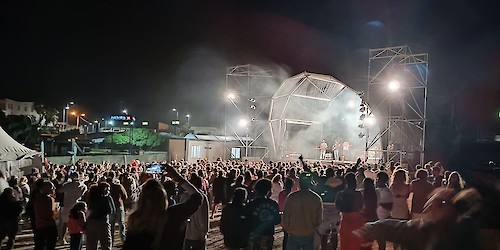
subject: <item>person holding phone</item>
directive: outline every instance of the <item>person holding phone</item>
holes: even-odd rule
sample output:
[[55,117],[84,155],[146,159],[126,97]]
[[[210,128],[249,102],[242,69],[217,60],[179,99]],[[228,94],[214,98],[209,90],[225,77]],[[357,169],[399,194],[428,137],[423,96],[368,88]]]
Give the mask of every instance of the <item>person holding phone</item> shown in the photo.
[[187,180],[180,175],[177,170],[169,164],[162,165],[166,175],[174,181],[187,192],[189,198],[183,203],[168,207],[166,191],[161,183],[155,179],[150,179],[145,182],[142,187],[142,191],[137,202],[136,208],[130,215],[127,222],[127,233],[125,242],[123,246],[123,250],[134,249],[140,249],[144,250],[153,249],[182,249],[185,237],[186,225],[188,218],[197,211],[202,202],[202,196],[196,188]]

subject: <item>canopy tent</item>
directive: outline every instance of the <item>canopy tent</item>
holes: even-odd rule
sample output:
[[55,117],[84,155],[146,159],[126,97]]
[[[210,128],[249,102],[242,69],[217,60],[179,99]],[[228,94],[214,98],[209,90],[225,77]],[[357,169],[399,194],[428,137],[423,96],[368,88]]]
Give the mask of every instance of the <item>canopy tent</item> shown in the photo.
[[28,168],[34,165],[39,167],[41,164],[40,152],[30,149],[22,145],[16,141],[4,131],[2,127],[0,127],[0,171],[1,171],[8,176],[13,175],[17,175],[21,174]]

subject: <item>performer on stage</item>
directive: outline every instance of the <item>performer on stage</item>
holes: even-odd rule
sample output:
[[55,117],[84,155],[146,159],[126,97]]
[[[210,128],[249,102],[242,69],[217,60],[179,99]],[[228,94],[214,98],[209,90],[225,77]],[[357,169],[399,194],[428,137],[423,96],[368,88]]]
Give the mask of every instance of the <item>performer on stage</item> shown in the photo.
[[349,153],[350,146],[351,146],[348,140],[345,140],[343,143],[342,148],[343,146],[343,161],[349,160],[346,158],[350,158],[351,157],[347,157]]
[[339,152],[340,146],[341,146],[339,141],[336,139],[333,144],[332,146],[333,154],[333,160],[340,160]]
[[320,145],[320,159],[323,160],[324,160],[326,156],[326,152],[328,148],[328,146],[325,140],[323,139]]

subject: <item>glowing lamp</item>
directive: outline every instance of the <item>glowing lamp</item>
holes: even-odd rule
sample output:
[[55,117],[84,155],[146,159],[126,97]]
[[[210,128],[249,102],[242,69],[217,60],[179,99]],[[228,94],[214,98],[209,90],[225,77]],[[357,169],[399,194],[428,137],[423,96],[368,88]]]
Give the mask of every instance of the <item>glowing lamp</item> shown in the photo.
[[399,90],[400,86],[400,84],[397,80],[393,80],[389,82],[388,87],[389,91],[394,92],[398,90]]

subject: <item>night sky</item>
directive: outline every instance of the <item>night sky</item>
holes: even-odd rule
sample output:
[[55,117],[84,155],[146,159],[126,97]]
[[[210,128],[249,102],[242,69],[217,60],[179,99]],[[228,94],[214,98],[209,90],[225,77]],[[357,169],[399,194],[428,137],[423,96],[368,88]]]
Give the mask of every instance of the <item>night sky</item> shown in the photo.
[[421,0],[375,1],[367,0],[209,1],[28,1],[8,0],[1,1],[0,66],[1,98],[35,102],[62,109],[68,101],[77,102],[76,107],[93,119],[119,113],[124,107],[141,120],[168,121],[174,118],[173,107],[178,107],[181,116],[190,112],[193,125],[219,125],[222,94],[225,83],[226,67],[248,63],[281,68],[291,76],[306,71],[331,75],[358,90],[364,90],[367,80],[368,49],[407,44],[416,51],[429,53],[430,80],[429,119],[444,127],[454,102],[456,107],[455,114],[465,120],[490,121],[500,107],[500,26],[498,10],[494,1],[436,0]]

